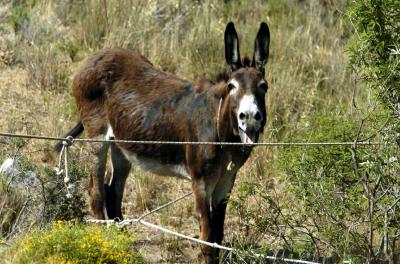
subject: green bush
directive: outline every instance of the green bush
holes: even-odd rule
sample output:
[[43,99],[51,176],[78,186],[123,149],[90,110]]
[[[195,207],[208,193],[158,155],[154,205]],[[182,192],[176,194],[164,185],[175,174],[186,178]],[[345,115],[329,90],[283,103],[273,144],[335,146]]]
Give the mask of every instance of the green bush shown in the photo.
[[[359,177],[354,171],[354,167],[351,150],[347,147],[339,146],[330,147],[313,147],[284,149],[280,151],[277,159],[278,165],[284,173],[283,180],[288,183],[288,190],[295,200],[298,207],[296,221],[293,225],[300,227],[305,226],[310,230],[310,234],[315,237],[315,241],[310,240],[316,249],[326,249],[322,251],[340,255],[344,259],[349,255],[360,252],[364,255],[367,250],[366,245],[367,238],[363,231],[361,220],[368,210],[368,203],[363,194],[363,183]],[[322,142],[352,142],[356,136],[357,128],[355,124],[348,120],[337,117],[317,117],[309,121],[308,127],[299,133],[292,140],[297,141]],[[296,232],[291,234],[295,237],[303,234]],[[360,223],[352,228],[348,227],[353,223]]]
[[[394,146],[358,146],[351,148],[347,146],[337,146],[321,147],[312,146],[308,147],[291,147],[279,149],[274,166],[278,173],[274,178],[258,182],[242,182],[237,191],[237,195],[230,201],[240,218],[243,236],[236,239],[256,248],[265,236],[273,236],[278,241],[267,253],[283,251],[287,254],[304,259],[319,260],[323,259],[344,260],[356,260],[360,263],[386,261],[397,254],[398,250],[394,241],[400,229],[399,221],[398,200],[399,173],[398,152]],[[352,142],[357,138],[365,138],[372,130],[371,126],[383,123],[379,118],[367,123],[362,133],[358,134],[360,122],[356,119],[352,120],[338,115],[322,116],[315,115],[304,119],[304,124],[288,137],[295,142]],[[381,242],[387,239],[393,242]]]
[[356,1],[350,1],[350,6],[348,10],[348,15],[354,26],[355,33],[351,47],[350,45],[351,65],[353,68],[365,82],[367,86],[373,89],[382,103],[398,115],[400,110],[400,42],[400,24],[399,20],[400,12],[400,2],[396,0],[380,0],[362,1],[358,0]]
[[[65,221],[70,220],[76,220],[81,221],[87,213],[87,206],[85,194],[88,180],[83,176],[87,175],[86,167],[80,163],[80,154],[69,150],[68,155],[68,174],[69,180],[65,183],[65,164],[61,162],[61,168],[50,167],[47,163],[45,166],[40,166],[40,170],[38,170],[38,175],[41,183],[40,196],[36,198],[41,206],[41,217],[40,222],[46,225],[56,220],[61,220]],[[53,144],[48,144],[43,146],[43,152],[49,152],[53,151]],[[62,170],[62,173],[57,173],[58,168]]]
[[366,163],[360,160],[358,164],[369,167],[365,176],[369,181],[375,181],[376,188],[371,184],[366,184],[366,189],[372,191],[368,193],[370,213],[369,221],[373,222],[374,229],[369,230],[369,240],[377,240],[375,247],[371,245],[368,254],[368,261],[384,260],[393,263],[397,263],[400,253],[399,237],[400,223],[400,191],[399,168],[400,124],[399,120],[400,112],[400,24],[399,20],[400,14],[400,2],[395,0],[378,0],[364,1],[358,0],[349,2],[347,14],[354,27],[355,33],[350,48],[351,66],[354,72],[362,81],[359,85],[375,96],[374,102],[370,103],[368,111],[364,118],[364,122],[369,122],[374,125],[374,131],[370,138],[374,140],[378,140],[386,144],[375,150]]
[[127,234],[116,228],[107,228],[99,226],[90,226],[68,222],[56,221],[47,232],[36,229],[19,241],[16,241],[9,251],[4,254],[5,259],[9,260],[13,263],[143,263],[142,257],[134,249],[132,236]]

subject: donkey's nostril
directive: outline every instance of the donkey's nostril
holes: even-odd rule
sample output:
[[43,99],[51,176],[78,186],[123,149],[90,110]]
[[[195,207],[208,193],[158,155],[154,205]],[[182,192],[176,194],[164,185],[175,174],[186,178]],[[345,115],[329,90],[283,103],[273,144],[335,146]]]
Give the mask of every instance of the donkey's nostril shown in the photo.
[[262,117],[260,113],[261,112],[257,112],[254,117],[256,121],[260,121]]
[[239,114],[239,119],[242,120],[246,117],[246,116],[243,112]]

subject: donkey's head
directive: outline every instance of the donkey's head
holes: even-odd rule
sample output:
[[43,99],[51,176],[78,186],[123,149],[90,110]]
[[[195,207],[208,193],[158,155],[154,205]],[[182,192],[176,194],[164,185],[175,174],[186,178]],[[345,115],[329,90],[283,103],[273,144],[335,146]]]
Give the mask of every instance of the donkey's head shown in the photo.
[[226,60],[230,67],[230,73],[226,88],[225,98],[227,109],[232,126],[234,135],[238,135],[243,143],[250,143],[257,142],[259,135],[263,130],[266,120],[266,114],[265,97],[268,86],[264,78],[265,70],[265,65],[268,59],[270,34],[269,29],[266,23],[261,23],[255,42],[255,48],[252,63],[247,58],[242,62],[240,57],[239,44],[239,40],[233,22],[227,24],[225,35],[225,54]]

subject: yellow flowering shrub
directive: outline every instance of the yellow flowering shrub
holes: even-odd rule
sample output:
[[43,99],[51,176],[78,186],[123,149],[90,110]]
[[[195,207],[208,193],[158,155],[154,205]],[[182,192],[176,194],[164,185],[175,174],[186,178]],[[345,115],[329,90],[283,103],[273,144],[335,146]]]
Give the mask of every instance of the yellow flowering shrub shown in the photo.
[[69,222],[56,221],[48,231],[35,230],[22,240],[15,248],[17,252],[14,256],[15,263],[38,263],[63,264],[86,263],[145,263],[138,252],[134,250],[132,237],[128,234],[115,227],[108,228],[101,226],[91,226]]

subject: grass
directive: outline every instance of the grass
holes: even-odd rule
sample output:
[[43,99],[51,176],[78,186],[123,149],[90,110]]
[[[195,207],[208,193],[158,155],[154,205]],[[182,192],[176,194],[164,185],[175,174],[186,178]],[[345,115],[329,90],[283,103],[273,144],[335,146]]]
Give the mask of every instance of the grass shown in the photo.
[[[18,1],[19,5],[8,4],[10,17],[7,22],[13,30],[7,33],[15,36],[13,45],[7,45],[15,50],[11,65],[3,65],[0,75],[0,100],[2,104],[0,125],[5,131],[61,136],[77,121],[78,115],[70,89],[72,76],[90,53],[105,47],[119,46],[137,50],[150,59],[156,67],[187,79],[203,77],[213,78],[221,71],[226,69],[223,51],[223,33],[227,21],[234,21],[239,35],[242,55],[252,56],[256,31],[261,21],[268,22],[271,32],[270,59],[266,68],[266,77],[269,83],[268,100],[268,123],[262,141],[289,141],[293,139],[298,129],[307,127],[308,121],[315,115],[338,115],[358,118],[358,113],[352,105],[353,83],[347,67],[346,45],[351,33],[349,27],[341,18],[341,13],[345,6],[345,0],[333,1],[277,1],[214,1],[210,0],[196,1],[91,0],[82,2],[45,0],[41,1]],[[291,201],[295,204],[295,198],[286,193],[287,185],[280,169],[273,161],[279,154],[279,149],[257,148],[252,155],[251,160],[241,169],[233,193],[233,198],[239,197],[248,182],[257,182],[270,193],[271,204],[262,204],[267,212],[274,214],[273,203],[284,203],[289,211]],[[190,189],[190,183],[156,176],[134,169],[128,181],[124,203],[125,214],[134,216],[176,197]],[[246,239],[252,228],[242,216],[259,205],[260,200],[249,197],[240,212],[229,206],[225,241],[237,245],[258,248],[262,245],[270,244],[269,250],[278,252],[285,244],[276,238],[279,234],[254,234],[253,240]],[[143,237],[148,236],[166,246],[150,245],[148,257],[155,251],[160,251],[154,261],[197,261],[198,247],[172,238],[147,233],[142,228]],[[193,199],[189,198],[170,209],[161,212],[150,219],[194,235],[198,232],[198,226],[193,214]],[[44,155],[50,148],[49,143],[31,141],[20,150],[25,153],[33,153],[29,158],[40,167],[52,167],[51,159]],[[79,166],[85,171],[85,157],[84,145],[75,144],[73,149]],[[13,142],[5,141],[0,146],[0,158],[6,158],[14,147]],[[365,91],[358,91],[356,98],[361,110],[366,103]],[[309,245],[296,250],[300,252]],[[184,257],[176,259],[179,254]]]

